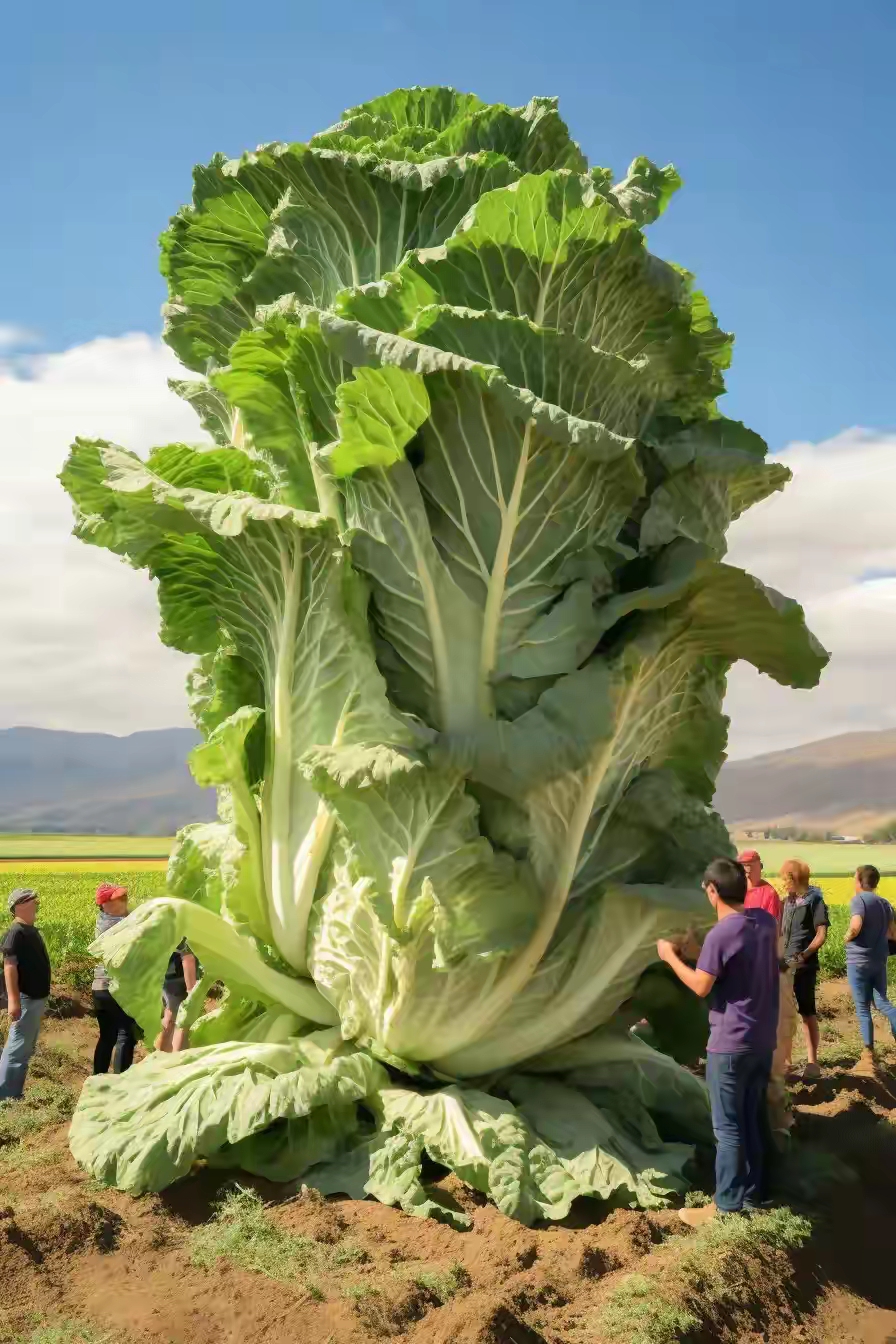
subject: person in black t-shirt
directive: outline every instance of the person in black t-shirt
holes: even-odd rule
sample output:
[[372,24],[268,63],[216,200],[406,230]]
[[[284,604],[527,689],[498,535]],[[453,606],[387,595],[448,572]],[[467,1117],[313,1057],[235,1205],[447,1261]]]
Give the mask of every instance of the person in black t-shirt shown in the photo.
[[818,1058],[820,1036],[816,1005],[816,985],[819,967],[818,951],[826,940],[830,921],[821,889],[809,883],[810,869],[802,860],[786,860],[781,869],[781,877],[786,893],[782,914],[781,936],[783,948],[783,961],[793,972],[793,986],[798,1012],[802,1020],[808,1059],[801,1076],[807,1080],[819,1078],[821,1074]]
[[9,1022],[9,1030],[0,1061],[0,1100],[17,1099],[22,1096],[29,1063],[36,1046],[42,1017],[45,1011],[50,991],[51,973],[49,958],[41,935],[34,925],[39,903],[36,891],[19,887],[9,896],[8,907],[14,919],[2,942]]

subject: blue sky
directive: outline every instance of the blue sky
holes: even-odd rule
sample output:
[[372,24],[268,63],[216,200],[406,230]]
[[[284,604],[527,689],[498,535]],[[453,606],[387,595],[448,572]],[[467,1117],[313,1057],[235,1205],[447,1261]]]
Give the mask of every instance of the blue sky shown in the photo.
[[154,243],[169,214],[189,196],[191,166],[219,149],[235,153],[268,139],[301,139],[332,122],[347,105],[405,83],[452,83],[491,100],[521,103],[534,93],[560,94],[562,111],[591,159],[621,171],[638,152],[677,164],[687,184],[651,237],[653,249],[695,270],[722,321],[738,338],[726,410],[761,431],[775,449],[794,439],[823,439],[852,424],[892,428],[893,315],[896,310],[893,239],[896,12],[890,0],[844,3],[633,0],[612,5],[530,0],[420,5],[379,0],[252,5],[226,1],[144,6],[51,0],[26,16],[24,5],[7,13],[0,97],[0,120],[11,132],[3,170],[8,208],[0,214],[4,321],[34,329],[53,351],[97,336],[156,330],[163,292]]

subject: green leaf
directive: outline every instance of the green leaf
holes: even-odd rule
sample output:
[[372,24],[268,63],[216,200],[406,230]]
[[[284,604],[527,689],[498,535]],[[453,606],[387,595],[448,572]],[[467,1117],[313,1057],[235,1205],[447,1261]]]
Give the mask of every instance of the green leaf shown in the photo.
[[[345,482],[347,522],[355,531],[355,561],[370,575],[381,632],[400,658],[424,683],[417,700],[427,706],[427,721],[445,731],[464,732],[495,715],[494,683],[512,670],[570,671],[580,655],[580,641],[552,642],[537,658],[512,662],[518,647],[526,643],[531,626],[565,594],[569,560],[602,544],[612,544],[644,484],[630,440],[605,425],[543,401],[531,391],[513,387],[497,368],[331,318],[321,319],[326,339],[349,360],[363,359],[423,374],[431,411],[414,440],[423,459],[413,479],[401,463],[389,472],[361,473]],[[568,386],[573,405],[592,414],[627,407],[637,375],[622,361],[613,360],[604,385],[601,360],[591,354],[590,382]],[[553,337],[522,324],[499,323],[516,374],[524,373],[539,344],[554,347]],[[545,368],[544,391],[563,393],[561,352],[554,350]],[[462,660],[448,660],[444,618],[447,611],[459,647],[466,644]],[[417,502],[418,488],[425,501],[425,514]]]
[[631,887],[609,884],[601,894],[574,902],[562,918],[553,941],[531,977],[508,1000],[506,1011],[496,1017],[492,1008],[493,996],[476,1037],[467,1045],[435,1057],[433,1066],[449,1076],[478,1077],[521,1063],[609,1021],[633,991],[643,970],[656,958],[656,940],[708,924],[708,907],[700,886],[678,889],[663,885]]
[[168,379],[169,388],[194,408],[204,429],[218,446],[227,446],[233,444],[234,434],[234,419],[233,410],[223,395],[211,384],[203,380],[188,380]]
[[508,313],[568,333],[606,353],[642,362],[644,377],[659,405],[678,414],[705,414],[725,387],[720,373],[728,361],[731,339],[720,331],[703,296],[691,290],[691,276],[651,256],[628,210],[634,208],[633,189],[624,198],[626,210],[600,183],[567,173],[544,172],[482,195],[460,228],[440,247],[410,254],[385,283],[342,298],[337,306],[343,316],[396,332],[408,326],[422,309],[437,304]]
[[[274,942],[265,896],[264,858],[258,801],[249,784],[245,746],[247,737],[261,717],[262,710],[244,705],[239,710],[216,726],[206,741],[191,752],[189,758],[190,769],[200,787],[216,786],[227,789],[232,809],[235,835],[245,851],[236,861],[228,855],[225,867],[221,867],[221,911],[229,918],[246,923],[254,936],[267,943]],[[223,853],[219,858],[219,866],[224,860]]]
[[540,897],[531,874],[508,855],[497,853],[479,831],[477,803],[465,790],[461,774],[428,767],[421,758],[380,746],[315,750],[303,762],[307,777],[337,816],[351,839],[354,870],[373,883],[369,898],[392,938],[418,938],[427,927],[432,929],[434,964],[442,968],[468,955],[492,959],[525,943],[537,919]]
[[316,1167],[307,1173],[307,1182],[324,1194],[348,1194],[351,1198],[362,1199],[369,1193],[385,1205],[398,1205],[407,1215],[432,1218],[449,1224],[459,1231],[469,1228],[472,1221],[469,1216],[430,1195],[422,1184],[422,1139],[402,1132],[377,1133],[334,1160]]
[[341,384],[336,393],[338,441],[327,455],[328,464],[336,476],[346,475],[366,466],[388,467],[403,459],[405,447],[428,416],[430,408],[424,381],[420,376],[393,366],[379,369],[357,368],[354,380]]
[[306,1180],[326,1192],[345,1192],[357,1198],[368,1192],[387,1204],[398,1204],[406,1213],[421,1213],[459,1224],[457,1214],[428,1197],[421,1178],[422,1154],[450,1170],[465,1184],[488,1195],[502,1213],[525,1224],[566,1218],[575,1197],[589,1194],[616,1204],[658,1208],[688,1187],[681,1171],[694,1152],[689,1146],[655,1142],[649,1150],[639,1145],[613,1114],[595,1107],[583,1094],[553,1081],[515,1076],[506,1083],[511,1101],[468,1087],[454,1086],[426,1093],[387,1086],[370,1099],[378,1120],[378,1134],[335,1162],[309,1171]]
[[[446,965],[436,947],[436,916],[425,918],[427,907],[422,901],[417,922],[400,938],[390,934],[381,917],[383,898],[376,893],[371,877],[355,876],[353,863],[337,860],[325,895],[315,904],[311,924],[309,966],[316,986],[337,1010],[345,1038],[368,1041],[371,1051],[381,1057],[421,1062],[451,1051],[475,1032],[508,958],[497,956],[488,941],[488,923],[496,925],[495,937],[504,942],[513,936],[514,913],[519,907],[524,925],[529,925],[531,892],[521,883],[507,891],[506,865],[497,861],[483,867],[504,881],[497,890],[513,903],[506,909],[462,907],[458,915],[467,918],[466,938],[476,931],[475,919],[483,921],[482,945]],[[459,899],[452,890],[445,899]]]
[[358,1132],[359,1122],[356,1104],[348,1103],[318,1107],[299,1119],[279,1119],[267,1128],[224,1146],[209,1158],[211,1168],[240,1169],[275,1183],[298,1181],[316,1164],[332,1161],[349,1145]]
[[332,1025],[338,1017],[309,980],[295,978],[269,966],[245,928],[241,928],[203,906],[185,900],[163,897],[145,902],[91,946],[91,951],[101,957],[110,979],[110,987],[118,1002],[140,1025],[146,1037],[152,1041],[158,1031],[162,1016],[161,986],[170,957],[182,940],[186,940],[207,974],[226,983],[237,996],[288,1009],[303,1019]]
[[644,1149],[611,1114],[594,1105],[579,1090],[548,1079],[513,1075],[504,1086],[521,1113],[558,1160],[569,1183],[555,1194],[549,1185],[545,1193],[552,1197],[547,1217],[565,1217],[576,1195],[593,1195],[613,1203],[649,1209],[667,1207],[671,1197],[683,1195],[690,1185],[683,1171],[694,1156],[692,1146],[681,1144],[662,1144]]
[[219,1044],[232,1041],[256,1041],[262,1043],[280,1044],[301,1033],[307,1026],[306,1021],[290,1010],[279,1007],[269,1007],[256,1000],[242,998],[225,988],[222,998],[215,1008],[200,1015],[191,1026],[189,1038],[191,1048]]
[[70,1129],[70,1148],[75,1159],[96,1180],[133,1194],[160,1190],[187,1173],[196,1160],[219,1152],[226,1145],[237,1146],[277,1120],[296,1120],[322,1113],[306,1133],[309,1157],[321,1151],[322,1130],[335,1142],[348,1134],[347,1107],[366,1098],[387,1081],[384,1071],[367,1055],[342,1046],[336,1031],[324,1031],[280,1044],[230,1043],[170,1054],[155,1054],[126,1074],[99,1075],[86,1081]]
[[232,825],[224,822],[190,824],[178,832],[169,859],[167,873],[167,886],[169,893],[182,899],[194,901],[217,913],[225,913],[241,922],[247,917],[235,913],[240,909],[239,897],[234,896],[234,889],[244,881],[248,874],[244,867],[246,852]]
[[644,156],[640,156],[632,162],[624,179],[612,188],[611,195],[622,211],[638,225],[652,224],[665,210],[671,197],[683,185],[680,176],[671,164],[660,169]]
[[667,436],[658,433],[648,439],[669,475],[652,494],[650,504],[640,524],[640,546],[643,551],[660,547],[682,536],[704,545],[720,558],[726,552],[725,533],[731,522],[753,504],[785,486],[791,477],[789,469],[778,464],[765,464],[767,448],[763,440],[737,423],[720,418],[679,429]]
[[297,144],[271,144],[232,162],[218,156],[194,177],[194,205],[181,210],[162,239],[162,269],[169,286],[165,338],[186,365],[203,373],[209,363],[223,365],[237,336],[253,324],[256,307],[292,293],[303,303],[326,307],[344,286],[372,282],[396,266],[410,248],[433,246],[447,238],[482,192],[513,181],[518,171],[503,154],[488,152],[416,163]]
[[712,1139],[708,1092],[704,1082],[669,1056],[651,1048],[635,1035],[605,1028],[578,1038],[526,1062],[526,1073],[562,1075],[566,1084],[592,1095],[599,1092],[603,1097],[630,1094],[660,1122],[666,1136],[691,1142],[710,1143]]
[[[252,836],[254,802],[240,778],[239,731],[244,739],[258,711],[243,710],[216,730],[215,742],[228,741],[226,758],[233,773],[219,776],[233,791],[238,829],[243,826],[250,858],[260,849],[267,914],[277,952],[298,971],[304,969],[307,922],[317,880],[329,848],[333,822],[298,770],[298,760],[310,746],[373,740],[413,741],[414,736],[388,705],[363,620],[363,598],[335,543],[335,528],[327,518],[241,494],[219,495],[168,486],[133,455],[107,445],[88,449],[92,508],[104,511],[100,528],[113,527],[118,545],[158,578],[165,641],[186,651],[206,651],[224,644],[259,671],[264,691],[266,747],[257,850]],[[85,452],[76,445],[70,463],[79,467]],[[94,520],[83,520],[81,530],[93,536]],[[219,762],[223,749],[217,744],[214,759]],[[199,760],[213,748],[200,748]]]

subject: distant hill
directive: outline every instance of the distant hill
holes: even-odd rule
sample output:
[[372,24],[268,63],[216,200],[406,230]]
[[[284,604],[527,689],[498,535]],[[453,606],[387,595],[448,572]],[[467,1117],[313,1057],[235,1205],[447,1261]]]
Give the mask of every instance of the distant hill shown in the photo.
[[[29,831],[150,835],[170,835],[188,822],[214,819],[216,806],[214,790],[199,790],[188,771],[185,758],[200,736],[189,728],[148,731],[120,737],[104,734],[63,732],[24,727],[0,730],[0,832]],[[732,830],[760,829],[764,826],[792,826],[862,835],[896,815],[896,730],[844,735],[723,765],[714,804]]]
[[136,733],[125,737],[18,727],[0,731],[0,832],[45,832],[170,835],[188,822],[214,819],[216,812],[215,790],[201,790],[194,782],[186,764],[187,754],[200,739],[191,729],[169,729]]
[[863,835],[896,815],[896,729],[840,735],[778,752],[725,764],[720,774],[714,805],[732,830],[760,829],[764,826],[797,826],[813,830]]

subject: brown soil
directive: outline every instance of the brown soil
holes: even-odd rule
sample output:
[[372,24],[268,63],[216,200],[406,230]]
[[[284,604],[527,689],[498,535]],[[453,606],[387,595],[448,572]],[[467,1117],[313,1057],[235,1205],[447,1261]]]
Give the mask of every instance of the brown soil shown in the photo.
[[[443,1193],[472,1214],[473,1228],[464,1233],[369,1202],[323,1199],[312,1191],[285,1200],[282,1189],[245,1178],[269,1202],[271,1216],[284,1231],[313,1240],[313,1265],[284,1283],[220,1260],[209,1270],[191,1263],[191,1237],[209,1218],[231,1177],[202,1169],[164,1194],[135,1200],[97,1186],[76,1167],[67,1150],[66,1125],[59,1124],[0,1148],[0,1341],[29,1340],[37,1325],[77,1321],[109,1333],[114,1344],[344,1344],[395,1339],[424,1344],[600,1344],[602,1312],[611,1294],[634,1270],[675,1294],[676,1265],[693,1238],[671,1210],[647,1215],[581,1201],[565,1224],[524,1229],[450,1176],[440,1183]],[[826,1067],[820,1082],[795,1087],[799,1151],[818,1164],[836,1155],[859,1174],[850,1184],[831,1187],[821,1203],[791,1202],[813,1217],[817,1228],[807,1248],[795,1256],[778,1251],[726,1266],[727,1297],[699,1334],[666,1337],[709,1341],[802,1341],[806,1344],[892,1344],[896,1337],[896,1278],[888,1264],[896,1236],[896,1068],[875,1080],[854,1079],[846,1071],[859,1053],[850,1007],[838,985],[822,988]],[[94,1040],[94,1024],[71,999],[47,1025],[30,1087],[50,1075],[76,1089],[87,1068]]]

